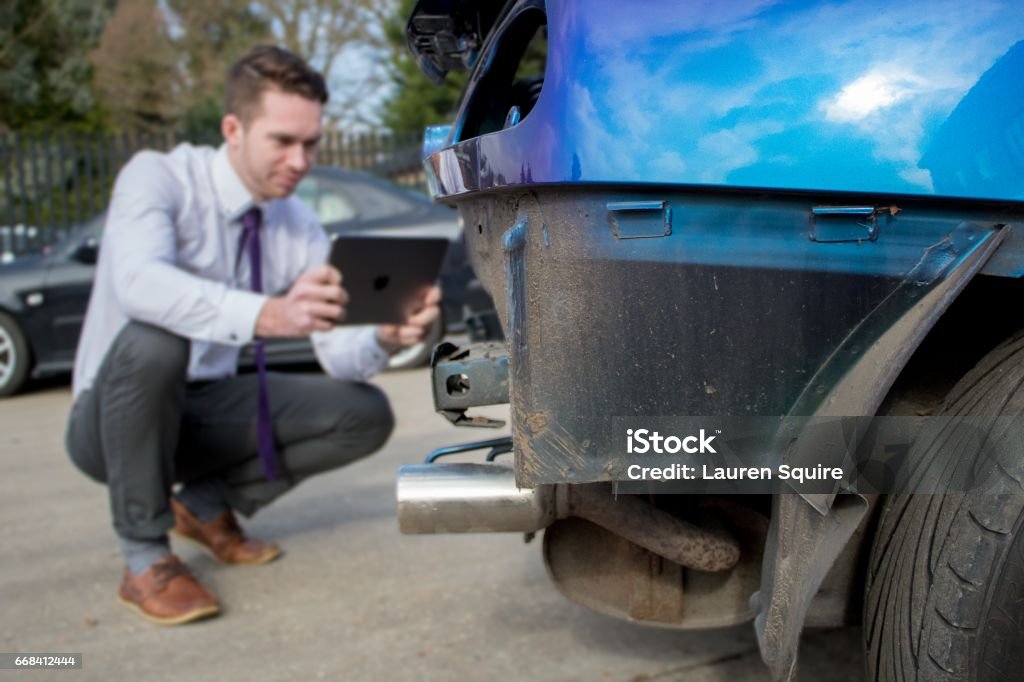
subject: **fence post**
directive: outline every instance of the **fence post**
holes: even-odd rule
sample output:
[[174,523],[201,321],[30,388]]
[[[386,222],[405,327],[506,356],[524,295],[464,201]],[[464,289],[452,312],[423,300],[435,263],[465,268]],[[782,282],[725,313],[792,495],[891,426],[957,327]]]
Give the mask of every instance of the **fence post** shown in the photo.
[[4,182],[7,222],[8,227],[13,227],[16,221],[15,206],[15,202],[13,190],[13,185],[12,160],[15,156],[13,147],[14,141],[14,136],[10,133],[5,133],[0,138],[0,159]]
[[[40,191],[44,183],[42,175],[43,170],[42,166],[41,151],[41,135],[37,133],[34,135],[30,135],[31,145],[31,181],[33,186],[31,194],[29,198],[32,211],[32,218],[31,225],[26,225],[26,228],[34,227],[37,231],[43,222],[42,207],[40,201]],[[28,239],[28,232],[26,229],[26,239]]]
[[83,205],[86,197],[85,188],[88,173],[87,166],[88,162],[85,150],[85,133],[81,131],[74,131],[71,136],[71,141],[74,161],[73,170],[74,196],[73,205],[73,221],[77,223],[82,221]]
[[331,133],[331,165],[342,166],[343,139],[342,132],[334,129]]
[[55,141],[58,170],[60,177],[60,185],[59,190],[61,198],[61,228],[64,234],[70,230],[69,202],[68,197],[69,193],[68,180],[68,173],[66,172],[65,153],[66,148],[67,132],[63,131],[56,136]]
[[40,222],[40,230],[42,234],[42,243],[47,244],[52,243],[55,229],[58,202],[55,200],[54,193],[56,189],[54,181],[52,145],[52,134],[48,129],[42,137],[42,145],[45,156],[44,166],[46,187],[45,206],[48,210],[45,220]]
[[102,179],[106,174],[108,163],[105,155],[103,152],[106,146],[103,142],[103,134],[97,133],[92,136],[91,145],[91,150],[95,155],[95,169],[90,179],[89,212],[95,211],[95,203],[98,195],[103,184]]

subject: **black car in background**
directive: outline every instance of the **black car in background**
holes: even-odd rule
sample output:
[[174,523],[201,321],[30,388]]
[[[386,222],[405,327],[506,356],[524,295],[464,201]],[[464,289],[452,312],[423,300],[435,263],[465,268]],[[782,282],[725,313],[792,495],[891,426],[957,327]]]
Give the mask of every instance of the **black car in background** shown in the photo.
[[[27,255],[0,267],[0,397],[15,394],[29,378],[70,372],[91,289],[105,213],[73,229],[66,238],[40,254]],[[434,346],[445,334],[464,331],[466,315],[494,307],[468,264],[457,213],[451,208],[434,204],[422,195],[361,172],[321,166],[314,169],[297,188],[297,195],[313,208],[328,234],[387,235],[397,237],[444,237],[451,241],[441,276],[442,318],[425,341],[393,356],[389,365],[393,370],[424,364]],[[277,339],[267,344],[268,361],[275,365],[312,363],[316,360],[307,339]],[[246,348],[240,362],[245,366],[251,359]]]

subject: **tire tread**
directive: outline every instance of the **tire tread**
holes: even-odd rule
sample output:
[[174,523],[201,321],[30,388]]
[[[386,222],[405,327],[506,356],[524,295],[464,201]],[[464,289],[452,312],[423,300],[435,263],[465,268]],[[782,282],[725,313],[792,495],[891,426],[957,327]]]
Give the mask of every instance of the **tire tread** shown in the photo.
[[[882,510],[868,572],[864,630],[869,679],[883,681],[956,682],[970,680],[980,629],[989,610],[993,585],[1024,515],[1024,471],[1019,444],[1012,442],[995,416],[1024,416],[1024,332],[1019,333],[983,358],[948,394],[940,414],[990,416],[987,442],[1007,445],[991,470],[992,484],[983,495],[975,491],[932,495],[890,495]],[[967,430],[951,431],[948,425],[916,442],[912,461],[944,461],[943,470],[914,472],[947,480],[970,474],[973,457],[960,456],[939,458],[928,456],[942,448],[973,455],[974,442]]]

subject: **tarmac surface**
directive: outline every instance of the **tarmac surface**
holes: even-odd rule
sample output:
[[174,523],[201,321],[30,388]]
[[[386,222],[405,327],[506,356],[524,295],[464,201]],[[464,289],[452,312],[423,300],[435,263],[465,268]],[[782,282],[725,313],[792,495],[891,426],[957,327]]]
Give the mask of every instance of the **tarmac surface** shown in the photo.
[[[395,518],[394,477],[399,465],[419,461],[434,447],[496,436],[494,432],[455,428],[433,413],[426,369],[381,375],[376,381],[391,397],[399,423],[389,443],[375,456],[306,482],[244,524],[252,534],[280,543],[287,555],[272,564],[252,567],[223,567],[187,544],[176,549],[226,607],[220,618],[171,629],[150,624],[114,601],[123,566],[110,525],[105,488],[88,480],[67,460],[62,443],[71,392],[65,382],[51,382],[0,403],[0,653],[82,652],[83,669],[71,671],[0,671],[0,680],[385,680],[390,681],[507,680],[712,681],[766,680],[751,625],[709,632],[682,632],[647,628],[605,617],[568,602],[548,581],[537,542],[527,545],[518,534],[400,536]],[[851,682],[863,679],[859,629],[805,635],[800,679]],[[481,411],[499,418],[508,414],[501,408]]]

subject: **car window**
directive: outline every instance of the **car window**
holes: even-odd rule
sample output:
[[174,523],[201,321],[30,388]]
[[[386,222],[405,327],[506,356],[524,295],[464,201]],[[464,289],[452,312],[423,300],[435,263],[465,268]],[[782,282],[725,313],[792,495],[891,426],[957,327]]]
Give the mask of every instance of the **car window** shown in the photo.
[[407,212],[411,209],[410,203],[401,193],[383,188],[367,182],[359,182],[355,184],[358,198],[361,218],[365,220],[377,220],[384,219]]
[[106,211],[103,211],[87,221],[72,228],[63,239],[52,247],[53,251],[59,253],[70,256],[84,243],[90,239],[98,246],[100,242],[106,219]]
[[350,196],[343,188],[342,183],[322,176],[311,176],[306,177],[299,185],[296,191],[297,196],[314,210],[321,224],[326,224],[351,220],[359,215],[356,205]]

